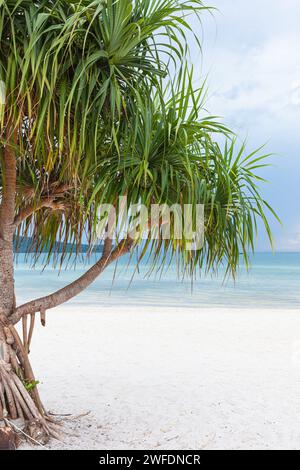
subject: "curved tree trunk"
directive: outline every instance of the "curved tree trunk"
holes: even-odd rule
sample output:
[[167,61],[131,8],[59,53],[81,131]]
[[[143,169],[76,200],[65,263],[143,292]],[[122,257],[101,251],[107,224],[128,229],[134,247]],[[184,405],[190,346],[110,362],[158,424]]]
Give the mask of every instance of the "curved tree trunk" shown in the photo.
[[38,312],[44,312],[47,310],[52,309],[70,300],[78,295],[90,286],[102,273],[109,265],[129,252],[133,245],[133,240],[130,236],[126,239],[121,241],[114,250],[111,250],[111,241],[110,239],[105,243],[103,255],[91,268],[75,281],[50,295],[33,300],[16,308],[10,319],[13,324],[16,324],[20,319]]

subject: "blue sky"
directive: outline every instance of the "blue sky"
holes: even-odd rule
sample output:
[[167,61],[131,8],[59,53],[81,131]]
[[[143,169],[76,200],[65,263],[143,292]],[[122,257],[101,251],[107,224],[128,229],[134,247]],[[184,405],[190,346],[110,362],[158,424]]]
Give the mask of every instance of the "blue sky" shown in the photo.
[[[218,7],[212,18],[209,14],[203,15],[203,53],[201,58],[192,51],[192,61],[196,66],[197,74],[203,77],[208,73],[209,92],[207,106],[211,113],[219,116],[237,132],[242,139],[246,138],[250,149],[266,143],[266,152],[276,152],[276,156],[272,157],[274,167],[265,170],[264,174],[270,182],[264,190],[265,196],[279,214],[284,224],[282,229],[278,223],[272,223],[278,250],[300,251],[300,128],[300,26],[300,0],[253,0],[249,2],[238,0],[212,0],[208,5]],[[268,246],[265,239],[261,236],[257,247],[264,251]]]

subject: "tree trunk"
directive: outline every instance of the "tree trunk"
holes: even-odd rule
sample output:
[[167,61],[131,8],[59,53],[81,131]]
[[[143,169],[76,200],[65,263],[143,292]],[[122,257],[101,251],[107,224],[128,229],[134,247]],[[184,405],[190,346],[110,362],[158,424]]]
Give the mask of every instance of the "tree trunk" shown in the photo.
[[6,234],[5,238],[0,238],[0,314],[4,315],[7,317],[11,315],[15,307],[14,275],[13,242],[13,234]]
[[15,429],[22,429],[30,441],[44,445],[51,436],[55,437],[59,436],[55,427],[46,414],[38,394],[37,385],[28,357],[29,350],[27,326],[27,319],[23,321],[23,343],[11,321],[11,317],[15,310],[14,268],[13,241],[13,229],[4,223],[1,227],[0,250],[0,438],[1,448],[12,449],[17,447],[20,441]]
[[15,152],[13,146],[17,139],[17,134],[15,130],[11,133],[8,129],[5,136],[10,143],[6,145],[3,151],[3,161],[2,176],[3,182],[1,206],[0,207],[0,287],[0,314],[7,316],[11,315],[13,311],[15,302],[14,287],[14,274],[13,251],[14,222],[15,216],[16,182],[17,176]]
[[46,415],[38,394],[36,383],[28,357],[27,334],[26,320],[24,320],[24,345],[12,323],[11,317],[15,310],[14,266],[13,240],[15,228],[14,222],[15,218],[15,205],[16,193],[17,165],[14,147],[18,137],[16,129],[11,130],[7,125],[6,136],[7,142],[3,150],[2,167],[2,188],[0,212],[0,438],[1,448],[12,449],[17,443],[15,430],[17,421],[18,427],[27,429],[26,433],[30,439],[44,444],[50,436],[58,437],[57,431]]
[[[68,286],[53,294],[16,308],[14,282],[14,263],[13,242],[16,220],[15,209],[16,187],[16,157],[12,146],[5,144],[2,173],[2,194],[0,210],[0,444],[3,449],[7,443],[7,450],[15,446],[18,440],[14,429],[21,428],[28,438],[36,443],[45,444],[52,437],[59,438],[56,423],[47,415],[39,397],[36,381],[28,358],[30,341],[32,334],[34,322],[34,317],[37,312],[44,314],[46,310],[65,302],[80,293],[92,283],[108,265],[130,250],[133,240],[129,239],[118,245],[115,250],[111,251],[112,242],[108,238],[107,240],[102,258],[80,278]],[[23,342],[14,326],[22,319],[23,325]],[[7,142],[17,142],[17,134],[7,136]],[[27,320],[27,315],[31,315],[31,324],[28,333]]]

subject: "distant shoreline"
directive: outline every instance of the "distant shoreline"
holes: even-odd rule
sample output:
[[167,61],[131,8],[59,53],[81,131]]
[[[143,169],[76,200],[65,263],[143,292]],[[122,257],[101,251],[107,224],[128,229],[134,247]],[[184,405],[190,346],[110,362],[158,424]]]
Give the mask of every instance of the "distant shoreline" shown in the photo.
[[[35,243],[32,239],[28,237],[24,237],[19,241],[14,243],[14,254],[34,254],[36,250],[35,249]],[[72,253],[76,251],[76,245],[68,244],[65,247],[62,243],[57,242],[55,246],[55,252],[59,254],[60,253]],[[96,253],[102,253],[103,249],[102,244],[98,244],[92,249],[86,244],[82,244],[79,250],[79,254]],[[48,253],[49,249],[45,248],[38,252],[44,254]]]

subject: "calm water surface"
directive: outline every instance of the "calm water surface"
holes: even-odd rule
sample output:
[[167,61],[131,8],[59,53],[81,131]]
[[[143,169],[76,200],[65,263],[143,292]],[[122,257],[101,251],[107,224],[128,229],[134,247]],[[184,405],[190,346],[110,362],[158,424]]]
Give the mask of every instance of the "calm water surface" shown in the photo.
[[[81,305],[98,304],[104,306],[124,305],[129,306],[161,306],[210,307],[283,308],[300,308],[300,253],[258,253],[253,260],[251,272],[247,273],[244,267],[241,267],[240,274],[236,283],[229,281],[225,283],[221,272],[218,278],[200,277],[194,284],[191,291],[191,282],[178,280],[176,267],[172,266],[162,277],[153,275],[149,279],[146,275],[149,267],[145,262],[140,267],[139,273],[135,273],[133,280],[134,267],[128,264],[128,260],[124,259],[119,263],[116,274],[114,266],[109,267],[97,281],[86,291],[71,302]],[[16,267],[16,283],[18,299],[18,303],[53,292],[76,278],[87,269],[87,265],[83,263],[78,263],[76,269],[64,270],[58,275],[58,271],[50,268],[42,271],[41,266],[37,266],[33,271],[28,264],[24,262],[24,257],[20,254]]]

